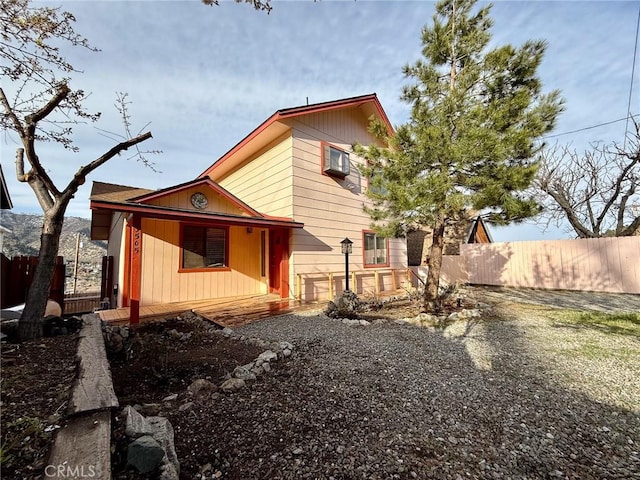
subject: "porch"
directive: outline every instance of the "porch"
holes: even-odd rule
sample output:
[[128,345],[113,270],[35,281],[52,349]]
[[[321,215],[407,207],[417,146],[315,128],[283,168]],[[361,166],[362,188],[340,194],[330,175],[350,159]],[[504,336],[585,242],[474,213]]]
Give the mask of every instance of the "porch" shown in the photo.
[[[271,316],[291,313],[302,309],[317,308],[317,306],[305,305],[300,301],[280,298],[280,296],[275,294],[259,295],[229,297],[197,301],[188,301],[146,306],[141,306],[139,315],[140,323],[167,318],[178,315],[186,311],[191,311],[220,326],[234,328]],[[104,322],[117,325],[128,324],[130,319],[130,306],[107,310],[101,310],[96,312]]]

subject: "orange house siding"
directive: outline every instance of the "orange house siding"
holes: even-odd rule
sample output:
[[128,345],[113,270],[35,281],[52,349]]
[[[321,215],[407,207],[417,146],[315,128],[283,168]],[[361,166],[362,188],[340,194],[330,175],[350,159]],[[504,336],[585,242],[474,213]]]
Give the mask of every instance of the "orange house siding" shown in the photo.
[[[367,182],[357,168],[362,161],[352,151],[351,145],[355,142],[367,145],[375,141],[367,129],[369,120],[358,108],[344,111],[324,112],[305,117],[303,122],[291,122],[293,129],[293,215],[296,220],[305,224],[305,229],[293,232],[293,274],[311,274],[335,272],[339,275],[344,271],[344,257],[341,253],[340,241],[348,236],[354,243],[352,254],[349,259],[351,271],[364,271],[362,232],[370,229],[371,218],[363,211],[363,204],[372,205],[366,195]],[[321,144],[323,140],[350,153],[350,175],[342,179],[321,174]],[[378,267],[400,269],[406,268],[406,245],[404,239],[389,239],[389,265]],[[362,275],[357,286],[361,291],[375,290],[375,275],[372,271]],[[329,294],[328,283],[319,282],[314,288],[314,295],[319,299],[327,298]],[[393,289],[393,281],[389,275],[379,278],[383,290]],[[366,267],[373,270],[377,267]]]
[[145,219],[142,224],[144,233],[142,259],[141,304],[146,305],[183,301],[256,294],[266,292],[265,280],[260,277],[260,229],[254,229],[250,232],[244,227],[229,227],[229,269],[208,271],[180,272],[181,252],[179,241],[181,225],[177,222]]

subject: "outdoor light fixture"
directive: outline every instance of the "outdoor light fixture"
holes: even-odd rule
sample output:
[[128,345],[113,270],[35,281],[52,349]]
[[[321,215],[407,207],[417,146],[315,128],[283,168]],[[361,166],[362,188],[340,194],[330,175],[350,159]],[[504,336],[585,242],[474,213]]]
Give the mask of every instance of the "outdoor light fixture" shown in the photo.
[[345,239],[341,241],[341,250],[345,257],[345,291],[349,291],[349,265],[348,258],[350,253],[352,253],[352,248],[353,242],[349,238],[345,238]]

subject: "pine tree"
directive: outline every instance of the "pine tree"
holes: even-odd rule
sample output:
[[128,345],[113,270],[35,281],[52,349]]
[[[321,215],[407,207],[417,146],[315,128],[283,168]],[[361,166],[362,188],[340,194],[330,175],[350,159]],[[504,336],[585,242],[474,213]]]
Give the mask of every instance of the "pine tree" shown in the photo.
[[518,48],[508,45],[489,49],[493,22],[489,15],[491,4],[475,11],[476,0],[443,0],[437,3],[433,24],[422,29],[423,59],[404,67],[404,74],[414,82],[403,89],[401,98],[411,105],[411,116],[408,122],[389,132],[380,123],[372,123],[371,129],[388,147],[356,147],[356,151],[368,161],[362,171],[370,180],[369,196],[373,199],[373,207],[367,209],[378,233],[389,236],[404,234],[408,228],[431,228],[432,244],[427,260],[428,274],[424,297],[424,309],[431,311],[436,310],[446,224],[460,220],[468,208],[480,211],[494,224],[505,224],[531,217],[539,212],[538,204],[522,192],[531,184],[538,167],[534,158],[541,145],[539,138],[554,127],[556,118],[563,109],[563,102],[557,89],[544,95],[536,71],[542,60],[546,45],[545,41],[528,41]]

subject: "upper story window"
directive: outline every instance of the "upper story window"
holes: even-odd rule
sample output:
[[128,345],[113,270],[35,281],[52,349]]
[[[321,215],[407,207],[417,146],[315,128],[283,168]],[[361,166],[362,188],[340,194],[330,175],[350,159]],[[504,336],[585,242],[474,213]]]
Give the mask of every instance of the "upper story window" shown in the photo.
[[182,269],[199,269],[222,268],[228,267],[228,230],[224,228],[210,228],[198,226],[184,226],[182,232]]
[[389,257],[388,253],[389,249],[389,244],[388,239],[380,236],[373,232],[367,231],[363,233],[364,259],[364,263],[365,267],[374,266],[389,266]]
[[375,171],[372,176],[369,180],[368,188],[370,192],[375,195],[384,196],[388,194],[388,191],[384,183],[384,179],[383,175],[381,171]]
[[323,171],[327,174],[342,177],[346,177],[350,172],[349,154],[346,152],[334,146],[323,142],[322,145],[322,159]]

